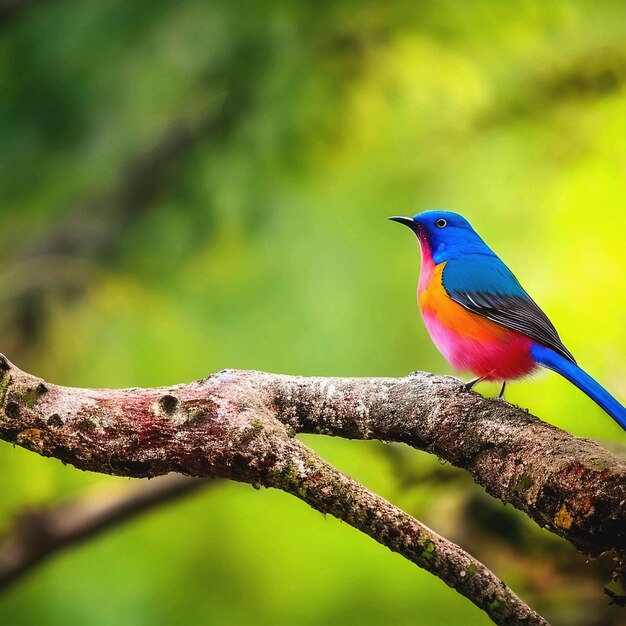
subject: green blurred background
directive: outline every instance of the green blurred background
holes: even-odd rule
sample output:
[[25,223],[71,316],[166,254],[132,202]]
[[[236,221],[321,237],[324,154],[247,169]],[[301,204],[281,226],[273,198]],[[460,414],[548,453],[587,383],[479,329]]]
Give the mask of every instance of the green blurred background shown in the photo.
[[[580,364],[626,400],[626,254],[626,9],[621,1],[358,2],[143,0],[14,0],[0,3],[0,349],[20,367],[57,383],[79,386],[150,386],[187,381],[226,367],[308,375],[399,376],[416,369],[451,373],[426,335],[414,301],[419,257],[415,239],[385,217],[439,207],[463,212],[509,265],[551,317]],[[240,624],[479,625],[489,623],[479,610],[444,584],[347,526],[283,494],[222,482],[183,502],[154,511],[50,562],[0,597],[1,625],[223,625]],[[462,473],[420,452],[379,444],[307,436],[306,441],[343,470],[470,550],[555,624],[621,624],[626,618],[601,592],[610,575],[610,563],[587,563],[568,546],[485,494]],[[130,481],[88,474],[5,444],[0,447],[0,530],[22,509],[71,499],[96,488],[125,489]],[[508,399],[576,435],[623,442],[623,432],[586,397],[553,374],[509,386]]]

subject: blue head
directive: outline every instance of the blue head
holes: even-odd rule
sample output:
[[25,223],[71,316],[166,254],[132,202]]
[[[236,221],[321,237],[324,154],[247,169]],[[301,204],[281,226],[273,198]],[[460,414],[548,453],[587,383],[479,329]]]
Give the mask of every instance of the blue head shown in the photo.
[[420,213],[412,217],[392,217],[388,219],[407,226],[416,234],[422,245],[426,245],[430,250],[436,264],[467,254],[483,254],[494,255],[492,252],[464,217],[454,212],[433,210]]

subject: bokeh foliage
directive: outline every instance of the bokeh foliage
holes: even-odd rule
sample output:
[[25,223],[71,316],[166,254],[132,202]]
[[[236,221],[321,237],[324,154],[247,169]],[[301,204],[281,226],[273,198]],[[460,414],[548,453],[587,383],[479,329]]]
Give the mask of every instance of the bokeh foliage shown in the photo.
[[[464,212],[550,315],[579,362],[626,400],[626,255],[626,16],[622,2],[561,0],[498,2],[343,2],[151,0],[41,0],[0,14],[0,256],[0,349],[21,367],[59,383],[81,386],[150,386],[194,379],[225,367],[326,375],[402,375],[414,369],[451,372],[428,340],[413,299],[419,258],[414,240],[385,217],[439,207]],[[212,624],[484,624],[485,618],[452,590],[346,526],[317,514],[286,495],[223,483],[184,503],[162,510],[56,560],[0,599],[0,622],[7,625]],[[344,471],[463,543],[463,497],[478,490],[468,482],[418,481],[438,464],[421,453],[398,452],[415,481],[400,480],[397,465],[380,444],[306,438]],[[124,484],[120,479],[88,475],[7,445],[0,447],[0,510],[5,526],[18,508],[75,497],[95,483]],[[524,570],[486,545],[481,557],[547,616],[571,625],[619,619],[593,585],[585,596],[567,580]],[[579,436],[624,440],[621,430],[581,393],[553,375],[512,385],[507,398]],[[543,533],[515,517],[531,544],[551,545]]]

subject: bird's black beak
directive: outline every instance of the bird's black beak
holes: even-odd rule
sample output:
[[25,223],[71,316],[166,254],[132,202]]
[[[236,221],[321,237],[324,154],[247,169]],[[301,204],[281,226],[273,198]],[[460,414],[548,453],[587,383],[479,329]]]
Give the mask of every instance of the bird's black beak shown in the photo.
[[413,219],[409,217],[397,216],[393,216],[388,218],[389,220],[397,222],[406,226],[410,228],[416,232],[417,225]]

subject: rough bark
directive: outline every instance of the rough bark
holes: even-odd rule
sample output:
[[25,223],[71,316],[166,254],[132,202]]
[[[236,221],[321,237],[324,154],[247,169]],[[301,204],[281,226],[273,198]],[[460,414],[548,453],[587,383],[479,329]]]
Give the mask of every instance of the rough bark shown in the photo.
[[565,538],[580,550],[593,557],[612,549],[623,561],[626,556],[626,463],[593,441],[575,437],[503,401],[484,398],[475,393],[462,391],[457,379],[422,373],[415,373],[403,379],[324,379],[264,376],[262,384],[272,387],[278,418],[298,432],[314,432],[358,439],[378,439],[405,443],[415,448],[424,450],[471,472],[475,480],[491,494],[525,512],[540,525]]
[[626,526],[626,465],[592,441],[577,439],[501,401],[487,400],[474,393],[460,391],[458,380],[419,373],[400,379],[303,378],[254,372],[226,370],[194,383],[158,389],[99,390],[66,388],[48,384],[3,360],[0,366],[0,437],[43,455],[55,457],[82,469],[125,476],[148,477],[173,472],[205,477],[221,477],[289,491],[318,510],[335,515],[439,577],[484,610],[499,624],[545,624],[483,565],[462,550],[327,464],[293,436],[301,432],[316,432],[351,438],[399,441],[433,453],[467,470],[490,492],[518,507],[592,556],[611,549],[624,558]]

